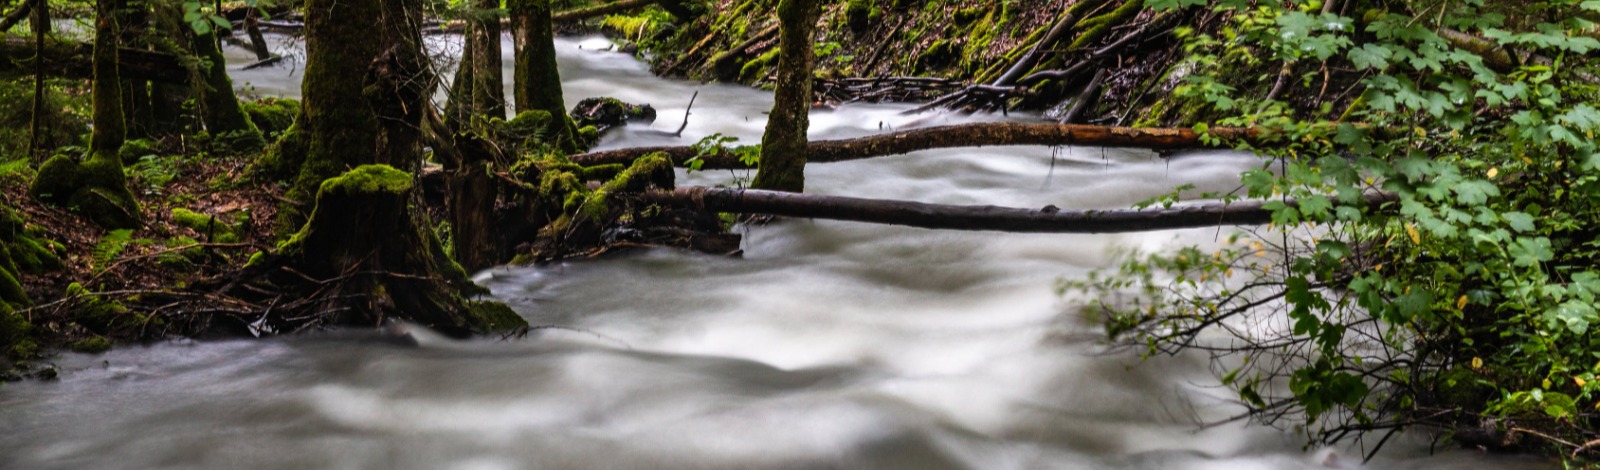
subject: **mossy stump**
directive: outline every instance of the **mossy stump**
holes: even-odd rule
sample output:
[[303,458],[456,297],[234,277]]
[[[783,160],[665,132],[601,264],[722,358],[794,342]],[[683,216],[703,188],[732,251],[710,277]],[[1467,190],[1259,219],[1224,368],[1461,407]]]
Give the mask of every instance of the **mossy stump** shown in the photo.
[[307,223],[275,253],[251,264],[284,266],[280,280],[294,277],[322,297],[312,311],[320,313],[324,325],[377,326],[388,320],[406,320],[456,336],[512,330],[527,326],[525,321],[504,309],[476,306],[464,300],[461,293],[482,291],[468,280],[465,272],[445,255],[439,240],[407,208],[412,199],[413,175],[385,165],[364,165],[324,182],[319,188],[315,207]]

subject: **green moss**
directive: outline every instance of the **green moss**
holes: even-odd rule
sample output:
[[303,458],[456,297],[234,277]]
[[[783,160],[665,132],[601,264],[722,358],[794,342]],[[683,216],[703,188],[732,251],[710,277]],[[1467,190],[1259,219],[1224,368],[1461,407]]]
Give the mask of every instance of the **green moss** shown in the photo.
[[72,342],[68,346],[71,350],[82,353],[100,353],[109,350],[112,346],[110,340],[101,336],[95,336]]
[[120,156],[110,152],[95,152],[87,161],[81,164],[64,155],[56,155],[42,165],[30,189],[30,194],[42,201],[54,204],[64,204],[70,209],[89,218],[105,228],[128,228],[137,226],[140,221],[138,206],[126,185]]
[[267,149],[262,158],[257,161],[254,167],[254,171],[276,180],[289,180],[296,176],[304,162],[308,150],[304,132],[300,130],[300,126],[297,122],[289,125]]
[[768,75],[767,71],[776,63],[779,49],[774,48],[759,56],[745,63],[741,69],[739,75],[739,81],[747,83],[751,83],[759,81]]
[[871,0],[848,0],[846,5],[845,14],[849,27],[854,30],[859,31],[865,30],[870,25],[872,13],[874,9]]
[[485,301],[470,301],[466,303],[472,323],[482,329],[477,333],[507,332],[527,328],[528,324],[526,320],[505,304],[499,302]]
[[25,291],[21,285],[14,272],[9,269],[0,269],[0,311],[4,311],[8,312],[14,308],[28,305],[31,303]]
[[156,155],[158,152],[155,142],[149,139],[132,139],[124,142],[120,148],[118,153],[123,163],[130,164],[137,161],[142,157],[150,155]]
[[236,243],[239,239],[237,234],[238,228],[214,216],[203,214],[184,208],[172,208],[171,215],[175,223],[194,230],[199,233],[207,235],[210,240],[219,243]]
[[411,174],[386,165],[373,164],[360,166],[341,175],[324,181],[319,188],[319,193],[341,194],[403,193],[410,190],[413,184],[413,179]]
[[266,98],[256,101],[240,102],[241,107],[250,119],[265,136],[270,139],[275,138],[286,132],[293,126],[300,111],[301,104],[298,100],[283,98]]
[[930,45],[918,58],[919,65],[923,67],[932,68],[936,68],[948,65],[951,59],[954,58],[954,47],[952,42],[946,39],[939,39]]
[[53,156],[41,165],[30,188],[30,194],[37,199],[46,202],[57,204],[64,203],[81,184],[83,176],[83,170],[80,164],[73,158],[65,155],[58,154]]
[[99,295],[95,295],[78,283],[72,283],[66,288],[65,297],[77,299],[77,307],[73,311],[73,320],[82,325],[96,332],[108,332],[119,329],[140,327],[151,321],[149,317],[131,312],[122,304]]

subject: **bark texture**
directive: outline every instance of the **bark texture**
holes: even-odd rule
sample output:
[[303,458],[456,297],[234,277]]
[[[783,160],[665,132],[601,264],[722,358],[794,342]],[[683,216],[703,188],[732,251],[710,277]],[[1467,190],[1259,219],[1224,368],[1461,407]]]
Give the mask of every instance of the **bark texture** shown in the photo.
[[515,89],[514,97],[518,114],[535,110],[548,112],[553,119],[547,140],[569,151],[576,149],[575,128],[566,114],[555,54],[549,0],[507,0],[507,6],[511,19],[516,48],[514,70]]
[[804,188],[804,167],[808,158],[807,135],[815,59],[811,43],[816,23],[819,18],[821,7],[818,0],[781,0],[777,9],[780,24],[778,66],[775,88],[775,100],[763,137],[759,170],[752,184],[753,188],[795,192],[802,192]]

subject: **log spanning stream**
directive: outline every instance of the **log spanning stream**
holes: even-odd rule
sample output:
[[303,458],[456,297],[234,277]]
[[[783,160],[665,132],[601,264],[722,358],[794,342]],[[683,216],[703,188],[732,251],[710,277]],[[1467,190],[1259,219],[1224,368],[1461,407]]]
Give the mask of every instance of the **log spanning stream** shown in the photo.
[[[1363,467],[1360,448],[1302,449],[1300,437],[1273,428],[1236,423],[1201,430],[1195,423],[1236,414],[1198,355],[1140,361],[1135,355],[1102,351],[1096,327],[1053,291],[1054,281],[1115,264],[1118,251],[1213,242],[1229,228],[1104,235],[1052,235],[938,231],[847,222],[801,220],[745,229],[744,257],[723,258],[676,251],[648,251],[540,267],[495,268],[477,278],[535,325],[553,325],[517,340],[449,341],[419,330],[406,339],[369,332],[335,332],[260,341],[174,342],[59,358],[61,381],[0,384],[0,468],[347,468],[458,469],[580,468],[763,469],[864,468],[1080,469],[1539,468],[1550,463],[1458,450],[1432,454],[1420,436],[1398,439]],[[1162,160],[1142,151],[1013,147],[920,152],[916,155],[814,165],[808,169],[808,190],[818,194],[1023,207],[1121,208],[1189,182],[1199,191],[1228,191],[1257,159],[1243,154]],[[771,95],[760,90],[658,79],[627,55],[597,51],[603,39],[558,40],[568,103],[599,94],[658,107],[657,129],[675,130],[693,91],[700,91],[683,141],[632,129],[608,137],[603,146],[680,145],[716,133],[758,142]],[[813,138],[855,137],[889,129],[960,122],[957,117],[897,115],[911,106],[863,105],[813,114]],[[235,83],[260,95],[298,95],[299,74],[279,67],[235,72]],[[721,170],[682,175],[684,184],[729,184],[746,172]],[[232,49],[239,68],[249,58]]]

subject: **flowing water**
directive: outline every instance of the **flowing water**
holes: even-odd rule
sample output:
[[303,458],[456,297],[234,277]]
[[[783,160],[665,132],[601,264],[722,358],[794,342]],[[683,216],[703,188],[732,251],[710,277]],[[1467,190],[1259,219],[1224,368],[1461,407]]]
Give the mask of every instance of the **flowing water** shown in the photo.
[[[1037,235],[938,231],[842,222],[797,220],[743,229],[744,257],[724,258],[670,250],[653,250],[539,267],[495,268],[477,278],[541,329],[520,340],[449,341],[419,330],[406,340],[369,332],[337,332],[261,341],[174,342],[59,358],[61,381],[0,384],[0,468],[683,468],[775,469],[846,468],[1152,468],[1169,469],[1400,468],[1539,468],[1546,463],[1457,450],[1430,455],[1422,438],[1399,439],[1364,466],[1360,448],[1304,449],[1298,436],[1262,426],[1231,424],[1201,430],[1196,423],[1237,413],[1198,356],[1151,359],[1103,351],[1094,326],[1052,290],[1054,282],[1116,263],[1116,253],[1212,242],[1227,231],[1204,229],[1116,235]],[[1147,152],[1097,149],[991,148],[942,151],[808,167],[808,192],[946,203],[1086,208],[1124,207],[1188,182],[1201,191],[1230,191],[1254,157],[1215,153],[1162,160]],[[771,96],[759,90],[658,79],[627,55],[600,51],[605,41],[589,38],[557,41],[567,101],[600,94],[655,105],[661,114],[655,129],[675,130],[692,93],[700,91],[683,140],[660,137],[635,126],[605,140],[604,147],[689,142],[714,133],[757,142]],[[960,121],[951,117],[914,118],[897,115],[905,106],[861,105],[812,115],[812,138],[858,136],[889,129]],[[282,67],[234,73],[261,95],[297,95],[298,72]],[[709,171],[679,176],[693,184],[732,184],[746,172]]]

